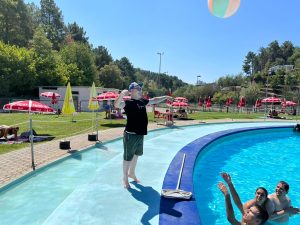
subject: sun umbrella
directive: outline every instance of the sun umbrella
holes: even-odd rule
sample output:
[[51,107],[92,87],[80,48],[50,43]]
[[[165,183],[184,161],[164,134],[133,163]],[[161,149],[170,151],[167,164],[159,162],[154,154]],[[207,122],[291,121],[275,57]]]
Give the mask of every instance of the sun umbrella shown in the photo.
[[54,94],[56,98],[60,98],[60,95],[58,93],[52,92],[44,92],[39,95],[47,98],[53,98],[53,96]]
[[4,110],[23,111],[31,112],[50,113],[54,113],[55,111],[55,110],[48,106],[39,102],[34,101],[30,100],[25,100],[23,101],[18,101],[6,104],[3,107]]
[[[56,112],[50,107],[46,105],[39,102],[34,101],[30,100],[26,100],[24,101],[18,101],[4,105],[3,109],[5,110],[22,111],[31,112],[48,113],[52,113]],[[31,149],[32,167],[34,171],[35,169],[34,157],[33,144],[33,133],[32,124],[32,120],[30,117],[30,137]]]
[[255,108],[261,107],[262,106],[261,101],[260,99],[257,99],[255,103]]
[[231,104],[229,104],[229,99],[227,99],[225,104],[227,107]]
[[131,96],[124,96],[123,99],[125,101],[132,99],[131,98]]
[[185,107],[189,106],[189,104],[185,102],[173,102],[172,105],[174,107]]
[[99,104],[98,103],[96,89],[94,81],[93,83],[90,91],[90,95],[88,107],[91,110],[97,110],[99,108]]
[[238,107],[245,107],[246,103],[246,101],[245,97],[241,97],[239,103],[238,102]]
[[281,103],[281,99],[280,98],[272,97],[267,97],[269,98],[265,98],[260,102],[265,103]]
[[51,104],[57,104],[58,103],[57,98],[54,92],[51,99]]
[[97,100],[99,101],[108,100],[113,100],[118,99],[116,98],[120,95],[119,94],[112,92],[107,92],[103,93],[97,96]]
[[286,101],[285,104],[287,106],[294,106],[298,104],[292,101]]
[[208,99],[206,101],[206,107],[209,108],[212,106],[211,98],[209,96]]
[[199,107],[203,106],[203,100],[200,96],[198,100],[198,105]]
[[184,97],[175,97],[174,100],[176,102],[188,102],[188,99]]
[[73,102],[72,93],[70,83],[70,81],[67,86],[66,92],[63,105],[62,109],[62,113],[65,114],[73,114],[75,111],[74,103]]

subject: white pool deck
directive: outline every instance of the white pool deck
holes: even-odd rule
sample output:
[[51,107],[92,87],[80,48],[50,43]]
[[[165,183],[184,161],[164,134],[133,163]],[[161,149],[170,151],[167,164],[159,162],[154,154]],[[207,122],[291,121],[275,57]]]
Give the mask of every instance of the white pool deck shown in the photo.
[[[97,176],[90,182],[81,186],[69,195],[65,199],[41,224],[103,224],[107,225],[112,224],[158,224],[159,212],[160,192],[165,173],[171,161],[179,149],[173,149],[167,152],[168,146],[161,145],[160,151],[148,151],[144,148],[144,154],[139,160],[137,170],[137,175],[142,180],[140,184],[131,183],[131,188],[127,190],[122,187],[122,153],[118,155],[106,163]],[[9,183],[26,174],[31,171],[31,163],[30,146],[23,149],[0,155],[0,187]],[[59,140],[49,142],[34,145],[36,168],[38,169],[54,161],[72,154],[59,148]],[[278,125],[295,124],[297,121],[287,121],[270,119],[252,120],[240,120],[224,119],[222,120],[214,120],[204,121],[194,120],[176,121],[175,126],[200,125],[212,123],[241,122],[278,122]],[[80,151],[96,144],[94,143],[87,140],[87,134],[83,134],[70,138],[72,151]],[[105,142],[122,136],[124,127],[106,130],[99,133],[99,139],[105,144]],[[166,127],[152,122],[147,128],[150,130]],[[197,136],[200,137],[207,134],[209,130]],[[226,128],[220,124],[219,129],[221,130]],[[181,139],[176,136],[175,139]]]

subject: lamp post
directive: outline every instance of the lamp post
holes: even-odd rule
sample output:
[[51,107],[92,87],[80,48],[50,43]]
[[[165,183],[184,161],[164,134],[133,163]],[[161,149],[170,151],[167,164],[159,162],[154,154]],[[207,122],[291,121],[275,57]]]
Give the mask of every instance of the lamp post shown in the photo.
[[160,58],[159,59],[159,67],[158,82],[158,88],[160,88],[160,80],[161,66],[161,58],[163,54],[164,56],[164,52],[157,52],[157,54],[158,54]]
[[[268,79],[269,75],[273,74],[272,73],[272,71],[270,68],[268,71],[266,83],[266,88],[265,93],[266,91],[265,95],[266,94],[265,98],[269,97],[268,96],[268,88],[269,84],[268,83]],[[267,115],[267,103],[265,103],[265,118]]]
[[196,86],[200,86],[201,79],[201,75],[198,75],[197,78]]

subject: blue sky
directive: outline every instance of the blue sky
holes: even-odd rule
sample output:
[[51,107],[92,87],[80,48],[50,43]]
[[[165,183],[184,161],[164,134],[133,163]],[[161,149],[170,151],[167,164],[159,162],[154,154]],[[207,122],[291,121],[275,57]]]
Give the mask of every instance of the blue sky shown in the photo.
[[[119,59],[126,56],[135,67],[155,72],[159,72],[159,56],[156,52],[164,52],[161,59],[161,72],[176,76],[185,82],[195,84],[197,80],[197,76],[201,76],[201,80],[205,82],[212,82],[225,75],[235,75],[241,72],[244,58],[249,51],[257,53],[260,47],[266,47],[271,42],[276,40],[281,44],[289,39],[295,46],[300,46],[300,37],[299,20],[300,0],[241,0],[241,5],[235,15],[226,19],[222,19],[212,16],[208,9],[207,0],[85,0],[55,0],[56,4],[62,11],[65,24],[75,22],[85,30],[90,42],[95,47],[102,45],[106,47],[114,59]],[[33,0],[38,6],[39,1]]]

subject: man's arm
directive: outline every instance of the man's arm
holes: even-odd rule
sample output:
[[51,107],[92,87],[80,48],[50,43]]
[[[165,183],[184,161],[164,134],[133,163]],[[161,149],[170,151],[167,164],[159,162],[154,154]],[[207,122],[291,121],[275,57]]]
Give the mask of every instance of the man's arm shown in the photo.
[[159,96],[161,97],[156,97],[149,99],[149,103],[148,104],[154,105],[152,104],[157,104],[165,100],[169,100],[172,101],[173,99],[172,97],[168,96]]
[[241,225],[241,224],[235,217],[234,212],[231,201],[230,196],[226,187],[221,181],[218,185],[218,187],[224,195],[225,199],[226,210],[227,220],[233,225]]
[[248,201],[243,205],[243,209],[245,210],[251,208],[254,204],[255,206],[255,199],[254,201],[253,199]]
[[125,89],[119,94],[119,95],[117,99],[115,100],[114,105],[115,108],[119,108],[120,109],[124,108],[125,104],[124,100],[123,102],[123,97],[129,95],[129,91]]
[[269,218],[269,220],[276,220],[282,217],[287,215],[290,216],[296,215],[300,213],[300,209],[299,208],[289,207],[289,208],[278,211],[273,213]]
[[222,173],[221,174],[221,175],[225,181],[228,185],[233,199],[236,206],[238,207],[242,214],[244,214],[244,210],[243,205],[237,192],[231,180],[231,178],[229,174],[224,172]]

